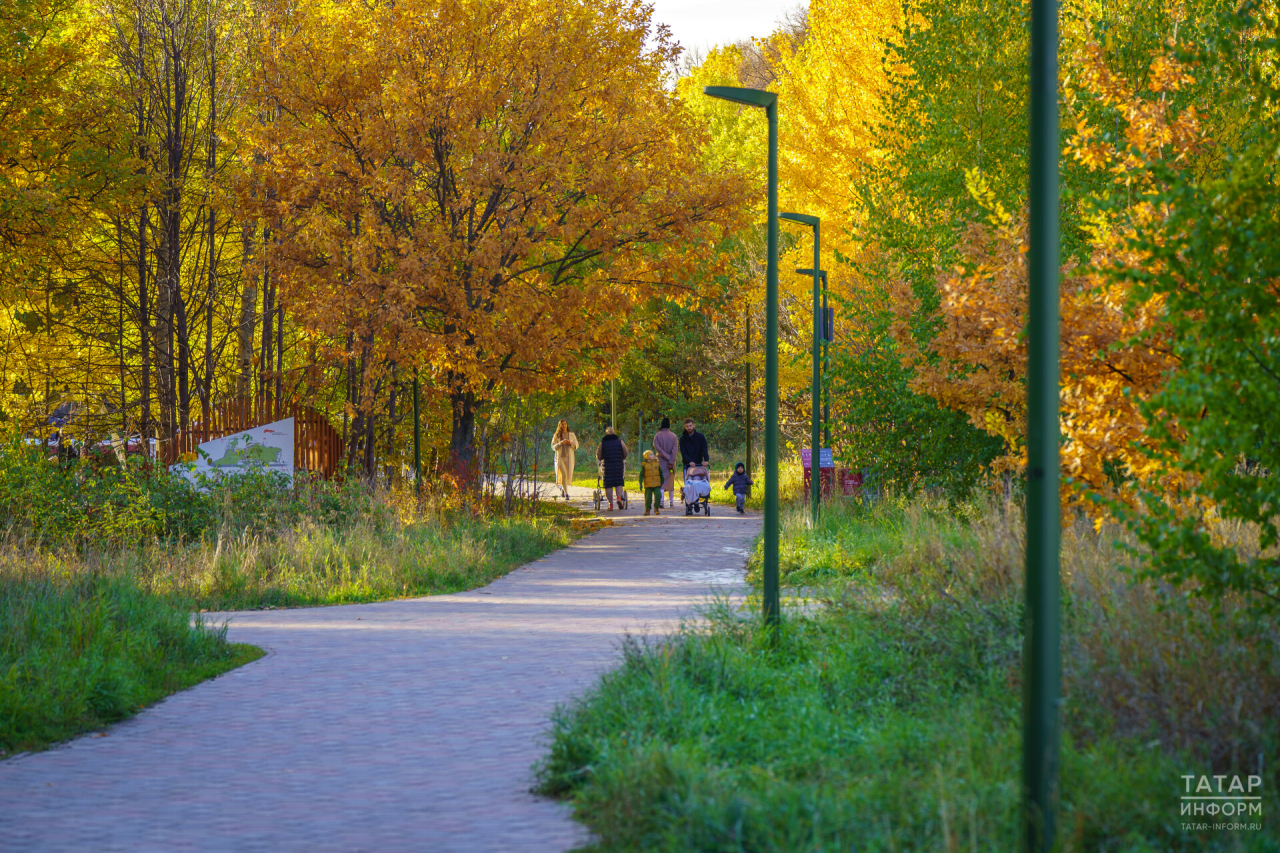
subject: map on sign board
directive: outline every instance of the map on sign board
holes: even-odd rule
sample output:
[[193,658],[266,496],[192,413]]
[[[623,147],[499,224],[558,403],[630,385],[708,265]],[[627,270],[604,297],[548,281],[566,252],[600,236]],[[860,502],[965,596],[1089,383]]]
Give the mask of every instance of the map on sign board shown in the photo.
[[[834,463],[833,452],[831,448],[820,448],[819,453],[819,465],[820,469],[834,468]],[[811,450],[803,447],[800,451],[802,464],[803,469],[811,469]]]
[[200,444],[194,460],[177,464],[171,469],[197,484],[201,475],[209,480],[223,474],[254,472],[272,472],[282,474],[291,482],[293,477],[295,423],[292,417],[209,441]]

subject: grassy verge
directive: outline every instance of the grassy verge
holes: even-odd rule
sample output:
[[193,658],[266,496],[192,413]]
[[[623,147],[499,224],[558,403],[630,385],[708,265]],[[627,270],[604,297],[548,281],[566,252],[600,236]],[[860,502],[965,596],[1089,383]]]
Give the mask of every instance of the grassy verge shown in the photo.
[[441,487],[423,499],[403,489],[370,488],[358,482],[284,481],[266,474],[227,477],[203,491],[138,464],[84,460],[55,464],[21,446],[0,447],[0,755],[40,747],[124,718],[157,699],[252,659],[258,651],[228,644],[224,634],[190,623],[191,612],[344,603],[453,592],[477,587],[569,543],[590,529],[582,514],[566,506],[521,504],[506,516],[498,504]]
[[65,565],[37,560],[13,567],[14,554],[1,557],[8,570],[0,587],[0,758],[15,752],[33,750],[124,719],[163,697],[258,658],[263,653],[254,647],[226,642],[225,633],[191,621],[188,609],[149,593],[127,576],[68,573]]
[[[550,750],[539,770],[544,792],[567,797],[607,851],[1018,850],[1018,779],[1020,760],[1020,519],[981,504],[958,515],[915,503],[867,510],[833,506],[811,531],[798,510],[784,524],[784,583],[819,590],[826,606],[807,614],[790,613],[778,644],[766,643],[755,615],[719,607],[666,642],[629,641],[623,663],[577,703],[556,713]],[[1275,756],[1280,740],[1280,670],[1275,627],[1234,623],[1231,601],[1219,615],[1166,591],[1130,583],[1113,537],[1075,528],[1064,535],[1064,725],[1060,824],[1063,850],[1280,850]],[[1240,819],[1258,830],[1186,829],[1179,802],[1186,773],[1258,775],[1264,779],[1262,816]]]
[[137,577],[152,591],[206,610],[218,610],[350,603],[456,592],[476,588],[574,541],[584,529],[574,523],[580,514],[566,506],[544,506],[536,518],[525,516],[476,515],[461,511],[441,511],[404,519],[396,516],[364,517],[343,525],[327,525],[307,517],[293,525],[268,532],[228,531],[177,549],[155,545],[117,555],[121,568]]

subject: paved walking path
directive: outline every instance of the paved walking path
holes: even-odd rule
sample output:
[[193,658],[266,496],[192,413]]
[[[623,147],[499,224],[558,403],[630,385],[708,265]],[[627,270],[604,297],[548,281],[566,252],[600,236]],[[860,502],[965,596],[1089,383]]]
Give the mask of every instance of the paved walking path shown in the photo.
[[758,529],[758,518],[720,509],[710,518],[639,518],[635,501],[619,523],[471,593],[361,605],[228,614],[231,639],[263,646],[268,657],[174,696],[100,736],[90,735],[54,750],[0,762],[0,851],[100,853],[166,851],[441,851],[566,851],[587,839],[564,805],[529,794],[531,764],[539,758],[551,708],[590,687],[596,675],[616,661],[619,636],[625,631],[663,632],[713,589],[740,592],[745,550]]

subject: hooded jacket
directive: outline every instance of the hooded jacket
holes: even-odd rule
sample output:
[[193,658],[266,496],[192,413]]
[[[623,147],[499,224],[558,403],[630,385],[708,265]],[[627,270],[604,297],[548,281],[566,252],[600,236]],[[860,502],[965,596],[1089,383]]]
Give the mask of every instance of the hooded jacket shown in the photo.
[[738,472],[736,471],[725,484],[724,489],[732,488],[734,494],[748,494],[750,486],[753,484],[753,479],[744,472]]

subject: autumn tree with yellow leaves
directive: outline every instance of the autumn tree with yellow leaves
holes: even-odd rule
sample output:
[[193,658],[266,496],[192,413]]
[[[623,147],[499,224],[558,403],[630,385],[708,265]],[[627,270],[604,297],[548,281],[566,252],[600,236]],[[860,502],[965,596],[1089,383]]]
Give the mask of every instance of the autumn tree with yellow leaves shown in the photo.
[[265,26],[256,96],[274,115],[243,130],[258,152],[251,178],[262,217],[280,224],[268,256],[297,319],[357,373],[364,400],[396,377],[416,368],[447,395],[453,415],[449,448],[461,460],[470,457],[477,407],[497,389],[569,388],[586,377],[606,375],[636,334],[626,322],[640,302],[659,295],[696,304],[704,295],[684,283],[694,270],[716,265],[715,244],[736,222],[744,185],[735,172],[713,171],[696,155],[702,131],[663,84],[677,47],[650,23],[648,8],[628,2],[550,4],[488,0],[420,1],[368,8],[312,2],[274,8]]
[[[1159,162],[1182,168],[1206,145],[1195,106],[1174,114],[1166,97],[1191,81],[1186,69],[1166,52],[1152,61],[1143,92],[1110,70],[1100,45],[1089,42],[1073,60],[1074,80],[1065,97],[1072,129],[1064,150],[1086,169],[1110,176],[1134,203],[1115,212],[1097,211],[1091,216],[1088,260],[1064,266],[1060,288],[1062,460],[1073,504],[1088,494],[1112,496],[1118,484],[1135,476],[1140,482],[1162,475],[1143,451],[1147,422],[1139,406],[1157,390],[1175,363],[1162,329],[1160,298],[1134,303],[1127,286],[1109,273],[1116,268],[1142,268],[1149,260],[1129,247],[1136,232],[1159,229],[1162,212],[1148,201],[1155,189],[1148,166]],[[968,176],[970,193],[989,213],[989,222],[969,225],[960,242],[960,264],[940,277],[939,325],[924,346],[909,328],[909,317],[920,305],[908,288],[897,287],[902,311],[894,335],[915,371],[914,388],[969,416],[975,426],[1000,438],[1006,448],[995,469],[1018,472],[1025,466],[1027,254],[1026,222],[1007,213],[975,169]],[[1124,126],[1121,139],[1105,138],[1082,109],[1084,98],[1117,113]]]

